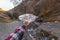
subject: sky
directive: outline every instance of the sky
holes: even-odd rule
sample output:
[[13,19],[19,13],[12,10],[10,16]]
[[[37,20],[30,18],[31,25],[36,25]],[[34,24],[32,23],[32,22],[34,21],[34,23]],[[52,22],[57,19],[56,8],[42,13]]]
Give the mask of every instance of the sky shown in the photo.
[[[21,0],[0,0],[0,8],[1,8],[5,11],[7,11],[15,7],[16,5],[21,3],[23,1]],[[17,4],[13,4],[13,2],[16,3],[17,1]]]
[[11,3],[10,0],[0,0],[0,8],[1,8],[6,11],[10,10],[10,9],[14,8],[12,1]]

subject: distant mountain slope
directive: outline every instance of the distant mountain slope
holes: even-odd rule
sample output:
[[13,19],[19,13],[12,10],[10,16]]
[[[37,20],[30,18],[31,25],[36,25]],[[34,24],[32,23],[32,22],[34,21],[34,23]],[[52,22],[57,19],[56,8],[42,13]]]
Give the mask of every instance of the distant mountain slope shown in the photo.
[[22,14],[29,13],[36,15],[39,17],[36,21],[40,22],[44,21],[43,22],[51,21],[50,22],[56,21],[60,21],[60,0],[24,0],[22,3],[9,11],[7,12],[11,13],[9,14],[11,18],[11,15],[14,17],[12,17],[14,20],[18,19],[18,16]]

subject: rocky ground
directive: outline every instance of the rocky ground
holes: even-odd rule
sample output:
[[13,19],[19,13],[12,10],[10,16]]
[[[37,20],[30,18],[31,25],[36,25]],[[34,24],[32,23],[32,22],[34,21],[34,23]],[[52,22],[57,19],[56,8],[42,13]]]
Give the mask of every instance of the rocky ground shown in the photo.
[[0,23],[0,40],[4,40],[8,34],[12,33],[15,29],[21,25],[23,24],[19,22],[14,21],[16,22],[9,23],[11,24],[9,25],[4,24],[6,23]]
[[[17,21],[10,23],[10,25],[8,26],[4,23],[0,23],[0,40],[4,40],[8,34],[9,34],[14,31],[15,28],[20,26],[21,24],[22,26],[22,22],[15,22]],[[50,22],[52,23],[46,22],[48,23],[43,23],[40,25],[41,26],[37,28],[40,29],[41,29],[49,31],[53,34],[58,37],[58,40],[60,40],[60,22]]]

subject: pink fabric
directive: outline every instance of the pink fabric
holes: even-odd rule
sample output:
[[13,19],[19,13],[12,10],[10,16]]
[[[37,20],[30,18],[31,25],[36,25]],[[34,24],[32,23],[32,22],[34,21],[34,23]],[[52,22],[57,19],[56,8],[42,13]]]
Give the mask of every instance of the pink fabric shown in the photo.
[[18,38],[18,33],[21,34],[19,33],[24,32],[24,28],[23,27],[20,27],[16,28],[14,32],[9,35],[8,36],[5,40],[13,40]]

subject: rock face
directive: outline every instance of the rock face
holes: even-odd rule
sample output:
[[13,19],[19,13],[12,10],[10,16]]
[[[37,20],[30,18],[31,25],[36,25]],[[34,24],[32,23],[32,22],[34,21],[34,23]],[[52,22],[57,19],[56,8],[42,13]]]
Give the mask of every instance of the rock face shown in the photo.
[[38,20],[41,21],[39,20],[48,21],[60,21],[60,0],[25,0],[25,1],[20,4],[22,5],[18,5],[18,6],[14,8],[14,12],[13,13],[21,14],[30,13],[34,14],[35,15],[39,16]]
[[[29,13],[36,15],[39,17],[36,21],[40,22],[44,21],[43,22],[51,21],[49,22],[56,21],[60,21],[60,0],[24,0],[22,3],[9,11],[7,11],[11,14],[8,14],[8,16],[10,20],[14,20],[18,19],[18,16],[22,14]],[[10,19],[11,17],[12,15],[12,19]],[[10,16],[9,17],[9,15],[10,15]]]
[[[30,26],[29,26],[30,28],[28,28],[30,30],[25,33],[25,37],[27,38],[27,40],[33,40],[34,39],[34,40],[53,40],[54,39],[54,40],[60,40],[60,26],[59,26],[60,25],[60,22],[50,22],[49,24],[48,22],[42,23],[42,24],[41,23],[39,27],[34,24],[30,24]],[[30,35],[29,34],[30,34]],[[29,35],[29,36],[28,35]],[[29,37],[30,36],[30,37]]]

